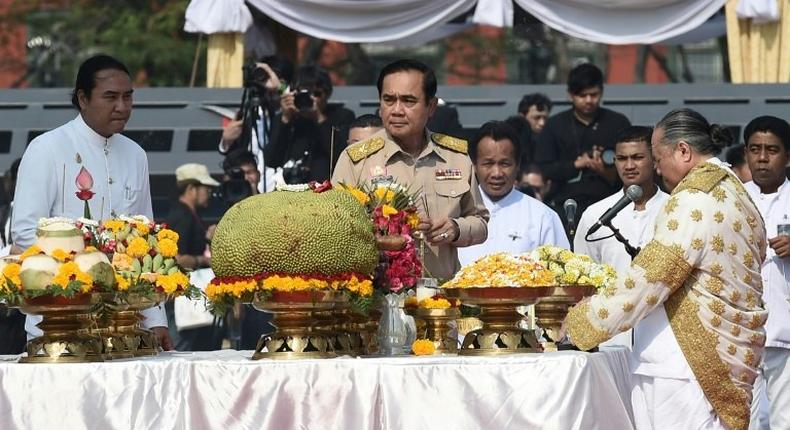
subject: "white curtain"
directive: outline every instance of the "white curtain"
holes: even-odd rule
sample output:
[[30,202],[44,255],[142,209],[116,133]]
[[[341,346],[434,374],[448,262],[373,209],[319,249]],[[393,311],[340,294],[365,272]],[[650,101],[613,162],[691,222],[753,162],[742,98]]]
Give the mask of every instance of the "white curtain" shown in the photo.
[[248,3],[282,24],[300,32],[318,38],[343,42],[383,42],[405,38],[442,24],[470,10],[478,0],[248,0]]
[[595,42],[611,44],[653,44],[686,33],[702,24],[722,7],[727,0],[515,0],[516,3],[542,22],[556,30],[575,37]]
[[251,13],[243,0],[191,0],[185,12],[185,23],[184,28],[185,32],[210,34],[217,33],[243,33],[251,26],[253,19]]
[[[472,21],[476,23],[505,27],[513,26],[513,7],[510,0],[247,0],[247,3],[284,25],[302,33],[323,39],[345,42],[394,42],[407,40],[411,43],[421,43],[449,32],[442,30],[443,25],[477,5]],[[518,5],[552,28],[575,37],[607,44],[656,43],[687,33],[704,23],[725,4],[726,0],[514,0]],[[192,0],[187,10],[185,30],[208,33],[245,31],[249,26],[251,18],[243,0]],[[771,15],[770,0],[741,0],[743,13],[762,18]]]

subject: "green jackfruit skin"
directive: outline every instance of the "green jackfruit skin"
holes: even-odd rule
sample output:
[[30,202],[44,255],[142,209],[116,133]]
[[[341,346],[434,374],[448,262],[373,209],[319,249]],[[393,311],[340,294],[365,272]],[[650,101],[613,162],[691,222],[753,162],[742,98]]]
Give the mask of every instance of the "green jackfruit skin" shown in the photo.
[[329,190],[321,193],[310,191],[298,192],[278,191],[252,196],[236,204],[228,210],[218,224],[212,242],[212,267],[217,277],[240,276],[250,276],[263,272],[271,273],[332,275],[349,272],[372,274],[379,258],[372,225],[363,206],[346,191]]

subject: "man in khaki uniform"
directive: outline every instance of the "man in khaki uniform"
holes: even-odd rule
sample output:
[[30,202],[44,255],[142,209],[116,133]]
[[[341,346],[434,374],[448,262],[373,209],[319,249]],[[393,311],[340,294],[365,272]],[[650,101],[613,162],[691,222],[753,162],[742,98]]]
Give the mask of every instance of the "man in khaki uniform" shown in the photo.
[[489,214],[483,203],[464,140],[429,131],[424,127],[437,105],[435,75],[429,67],[414,60],[399,60],[386,66],[380,73],[377,85],[380,98],[380,112],[385,128],[367,139],[350,146],[340,156],[332,176],[332,182],[353,185],[391,180],[424,193],[427,206],[421,201],[416,202],[422,219],[417,229],[425,234],[426,241],[424,264],[430,275],[440,279],[450,279],[460,267],[456,248],[482,243],[487,239],[487,222]]

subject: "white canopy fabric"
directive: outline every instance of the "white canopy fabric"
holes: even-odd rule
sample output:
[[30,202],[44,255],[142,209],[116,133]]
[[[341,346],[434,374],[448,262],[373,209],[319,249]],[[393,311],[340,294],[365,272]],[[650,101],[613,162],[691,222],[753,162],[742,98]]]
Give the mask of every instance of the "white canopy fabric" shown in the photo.
[[[477,6],[472,19],[474,23],[505,27],[513,26],[513,5],[511,0],[246,0],[249,4],[280,23],[295,30],[318,38],[336,41],[366,43],[407,41],[420,44],[449,32],[440,30],[444,24]],[[554,29],[572,36],[596,42],[612,44],[657,43],[685,34],[702,24],[724,6],[726,0],[514,0],[518,5]],[[185,30],[191,32],[215,33],[220,32],[243,32],[249,27],[252,19],[244,0],[192,0],[187,8]],[[758,20],[770,20],[776,16],[776,0],[739,0],[738,15]]]
[[185,23],[184,28],[185,32],[210,34],[219,33],[244,33],[252,24],[253,20],[251,12],[245,4],[245,0],[191,0],[185,12]]
[[298,31],[318,38],[343,42],[383,42],[400,39],[417,34],[427,29],[443,24],[468,11],[476,4],[478,0],[280,0],[248,0],[249,3],[280,23]]
[[648,44],[657,43],[686,33],[701,25],[724,5],[726,0],[515,0],[518,5],[547,25],[556,30],[575,37],[599,43],[614,44]]

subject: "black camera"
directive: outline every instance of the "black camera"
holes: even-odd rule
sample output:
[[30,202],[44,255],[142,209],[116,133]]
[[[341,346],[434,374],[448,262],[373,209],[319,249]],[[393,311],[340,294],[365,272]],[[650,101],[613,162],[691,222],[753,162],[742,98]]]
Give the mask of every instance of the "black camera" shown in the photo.
[[228,178],[220,186],[217,194],[220,199],[229,207],[242,200],[254,194],[250,183],[246,181],[244,171],[239,167],[232,167],[225,171]]
[[[605,149],[600,153],[601,160],[604,165],[608,167],[615,165],[615,151],[612,149]],[[587,151],[587,155],[591,157],[593,156],[593,151]]]
[[263,69],[257,66],[256,62],[249,62],[243,66],[243,85],[246,87],[252,87],[263,86],[269,78],[268,73]]
[[294,104],[297,109],[302,112],[311,110],[313,107],[313,100],[311,96],[311,92],[306,89],[298,89],[294,95]]
[[283,179],[288,184],[302,184],[307,183],[310,177],[310,169],[305,162],[306,157],[302,159],[294,160],[288,160],[283,167]]

